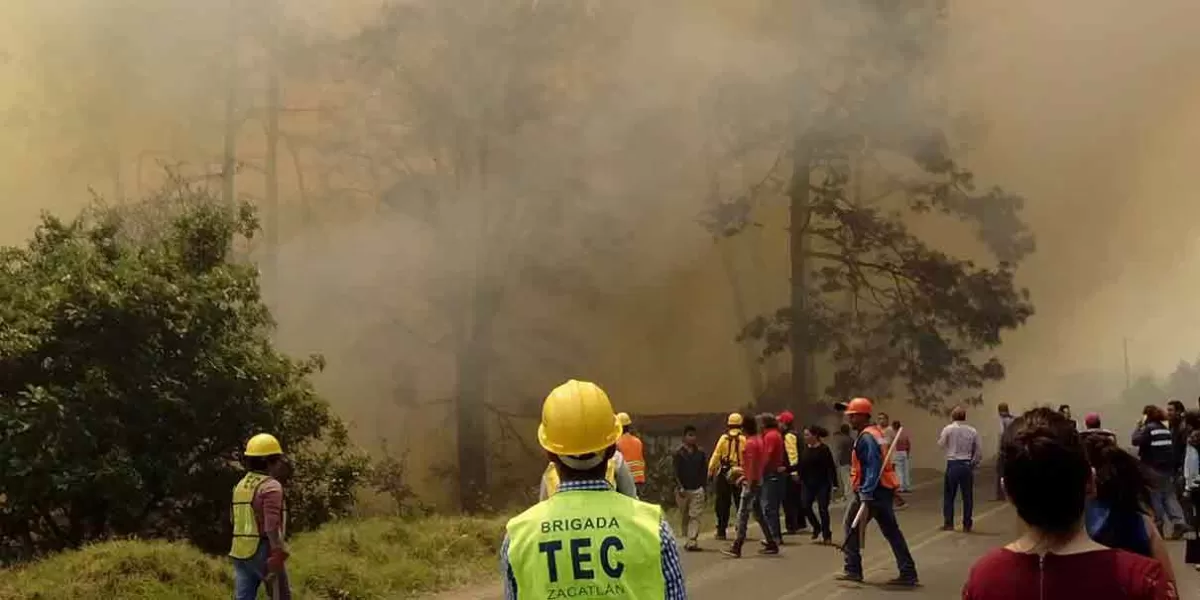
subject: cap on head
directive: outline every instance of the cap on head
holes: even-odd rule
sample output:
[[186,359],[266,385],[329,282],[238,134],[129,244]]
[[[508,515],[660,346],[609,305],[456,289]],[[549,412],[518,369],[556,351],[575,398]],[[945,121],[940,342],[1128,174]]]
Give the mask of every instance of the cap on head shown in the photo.
[[784,425],[791,425],[794,421],[794,414],[789,410],[785,410],[777,416],[777,420],[779,424]]
[[848,402],[844,403],[839,402],[834,404],[834,408],[846,415],[853,415],[857,414],[864,415],[870,415],[873,410],[872,401],[866,398],[861,397],[852,399]]
[[1095,412],[1091,412],[1086,415],[1085,419],[1085,423],[1086,427],[1091,428],[1099,428],[1101,425],[1101,419],[1100,414]]
[[632,425],[632,420],[629,414],[625,412],[617,413],[617,419],[619,423],[622,427],[626,427]]
[[250,457],[263,457],[283,454],[281,445],[277,438],[270,434],[265,433],[261,433],[252,437],[247,441],[243,456]]
[[594,383],[575,380],[571,380],[552,390],[544,401],[538,433],[539,444],[547,451],[558,456],[578,456],[601,451],[615,444],[622,432],[622,426],[613,412],[610,400],[605,392]]
[[743,417],[741,413],[734,412],[729,415],[727,419],[727,427],[741,427],[743,424]]

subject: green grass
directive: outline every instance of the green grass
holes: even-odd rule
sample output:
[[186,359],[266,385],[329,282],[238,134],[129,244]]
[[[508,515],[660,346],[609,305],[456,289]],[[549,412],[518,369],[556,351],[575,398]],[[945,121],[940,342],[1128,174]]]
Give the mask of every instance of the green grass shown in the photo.
[[[295,597],[304,599],[355,600],[388,600],[406,598],[483,581],[493,576],[504,521],[498,519],[434,517],[417,520],[382,518],[337,522],[292,540],[292,557],[288,564]],[[119,541],[97,544],[75,551],[63,553],[17,569],[0,572],[0,600],[228,600],[232,589],[231,567],[226,559],[210,557],[185,544],[156,541]]]

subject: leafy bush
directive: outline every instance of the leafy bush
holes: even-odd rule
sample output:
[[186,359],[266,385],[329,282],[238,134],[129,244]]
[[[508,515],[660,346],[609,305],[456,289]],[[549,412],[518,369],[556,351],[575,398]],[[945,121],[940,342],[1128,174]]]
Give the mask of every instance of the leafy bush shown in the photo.
[[228,543],[230,490],[242,473],[235,458],[244,441],[258,430],[276,433],[297,464],[297,479],[288,491],[293,530],[310,529],[350,510],[354,486],[367,465],[365,457],[350,447],[346,429],[314,391],[308,376],[323,366],[319,356],[297,362],[274,350],[270,339],[274,323],[261,299],[256,268],[233,260],[234,244],[246,242],[258,228],[252,209],[244,205],[235,215],[218,205],[206,191],[181,186],[144,204],[116,209],[99,206],[68,222],[46,215],[26,248],[0,248],[0,507],[0,559],[23,558],[100,539],[125,536],[187,538],[207,551],[223,551]]

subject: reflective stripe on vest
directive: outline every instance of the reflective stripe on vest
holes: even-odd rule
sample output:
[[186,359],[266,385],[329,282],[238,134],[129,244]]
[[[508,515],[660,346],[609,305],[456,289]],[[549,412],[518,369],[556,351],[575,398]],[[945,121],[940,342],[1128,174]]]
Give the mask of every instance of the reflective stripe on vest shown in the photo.
[[[258,490],[270,477],[264,474],[249,471],[234,488],[232,498],[232,508],[233,538],[229,556],[239,559],[249,559],[255,555],[263,536],[258,527],[252,504]],[[281,538],[286,535],[287,512],[285,506],[281,516],[280,532]]]
[[[879,481],[879,486],[889,489],[895,489],[899,487],[899,480],[894,468],[893,461],[889,459],[883,466]],[[853,489],[857,491],[861,486],[863,474],[857,451],[858,442],[856,439],[851,455],[851,478]],[[886,455],[887,447],[886,439],[881,429],[875,425],[871,425],[863,430],[859,435],[868,434],[875,438],[880,447],[881,459]]]
[[519,596],[523,599],[568,598],[603,598],[637,600],[663,600],[666,586],[662,571],[661,508],[611,491],[576,490],[564,492],[534,506],[508,522],[507,531],[509,541],[508,558]]
[[[560,478],[554,463],[549,463],[547,468],[543,476],[545,483],[547,498],[554,495],[558,490],[560,483]],[[615,458],[609,459],[606,471],[606,479],[612,489],[616,491],[616,463]]]
[[617,444],[618,450],[622,453],[634,479],[635,483],[640,484],[644,483],[646,479],[646,465],[643,452],[643,445],[640,439],[627,433],[622,435]]

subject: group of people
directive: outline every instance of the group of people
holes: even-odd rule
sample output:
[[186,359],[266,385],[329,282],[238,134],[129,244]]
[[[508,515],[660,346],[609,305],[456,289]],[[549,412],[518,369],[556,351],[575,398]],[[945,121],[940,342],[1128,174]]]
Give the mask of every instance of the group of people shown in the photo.
[[[1020,538],[983,556],[971,569],[961,595],[966,600],[1011,600],[1035,598],[1174,600],[1178,597],[1173,566],[1160,528],[1171,523],[1174,538],[1196,530],[1200,497],[1200,411],[1189,412],[1173,401],[1166,411],[1148,405],[1131,437],[1137,456],[1119,447],[1116,434],[1101,426],[1099,415],[1089,414],[1081,430],[1070,417],[1069,407],[1032,409],[1017,417],[1000,405],[1002,432],[998,463],[998,492],[1014,506],[1023,526]],[[640,444],[629,443],[631,418],[614,412],[607,394],[594,383],[572,380],[553,390],[544,402],[538,440],[551,462],[543,480],[541,501],[508,522],[499,555],[506,598],[570,598],[586,596],[684,600],[687,593],[676,537],[660,506],[637,500],[645,476]],[[858,398],[836,406],[847,422],[832,436],[816,424],[794,433],[792,414],[731,415],[711,458],[699,447],[695,428],[688,427],[674,462],[687,549],[698,549],[699,521],[710,482],[718,497],[718,535],[726,532],[730,505],[737,507],[736,535],[725,554],[740,558],[752,514],[763,532],[761,553],[778,553],[786,533],[811,525],[817,543],[831,543],[830,498],[841,488],[849,497],[842,523],[844,568],[839,580],[863,581],[862,538],[866,524],[874,520],[895,556],[898,574],[889,585],[918,586],[916,565],[896,517],[896,499],[904,484],[896,460],[903,428],[873,417],[872,401]],[[285,564],[288,558],[282,484],[290,468],[278,439],[262,433],[248,441],[243,457],[247,472],[232,492],[234,598],[253,598],[264,584],[273,598],[290,598]],[[952,529],[955,497],[961,493],[964,501],[963,529],[970,532],[973,477],[982,454],[977,431],[966,423],[966,411],[958,407],[937,441],[946,455],[946,526]],[[1186,563],[1200,563],[1200,540],[1189,539]],[[850,443],[848,472],[839,474],[842,436]],[[720,498],[729,499],[723,513]]]

